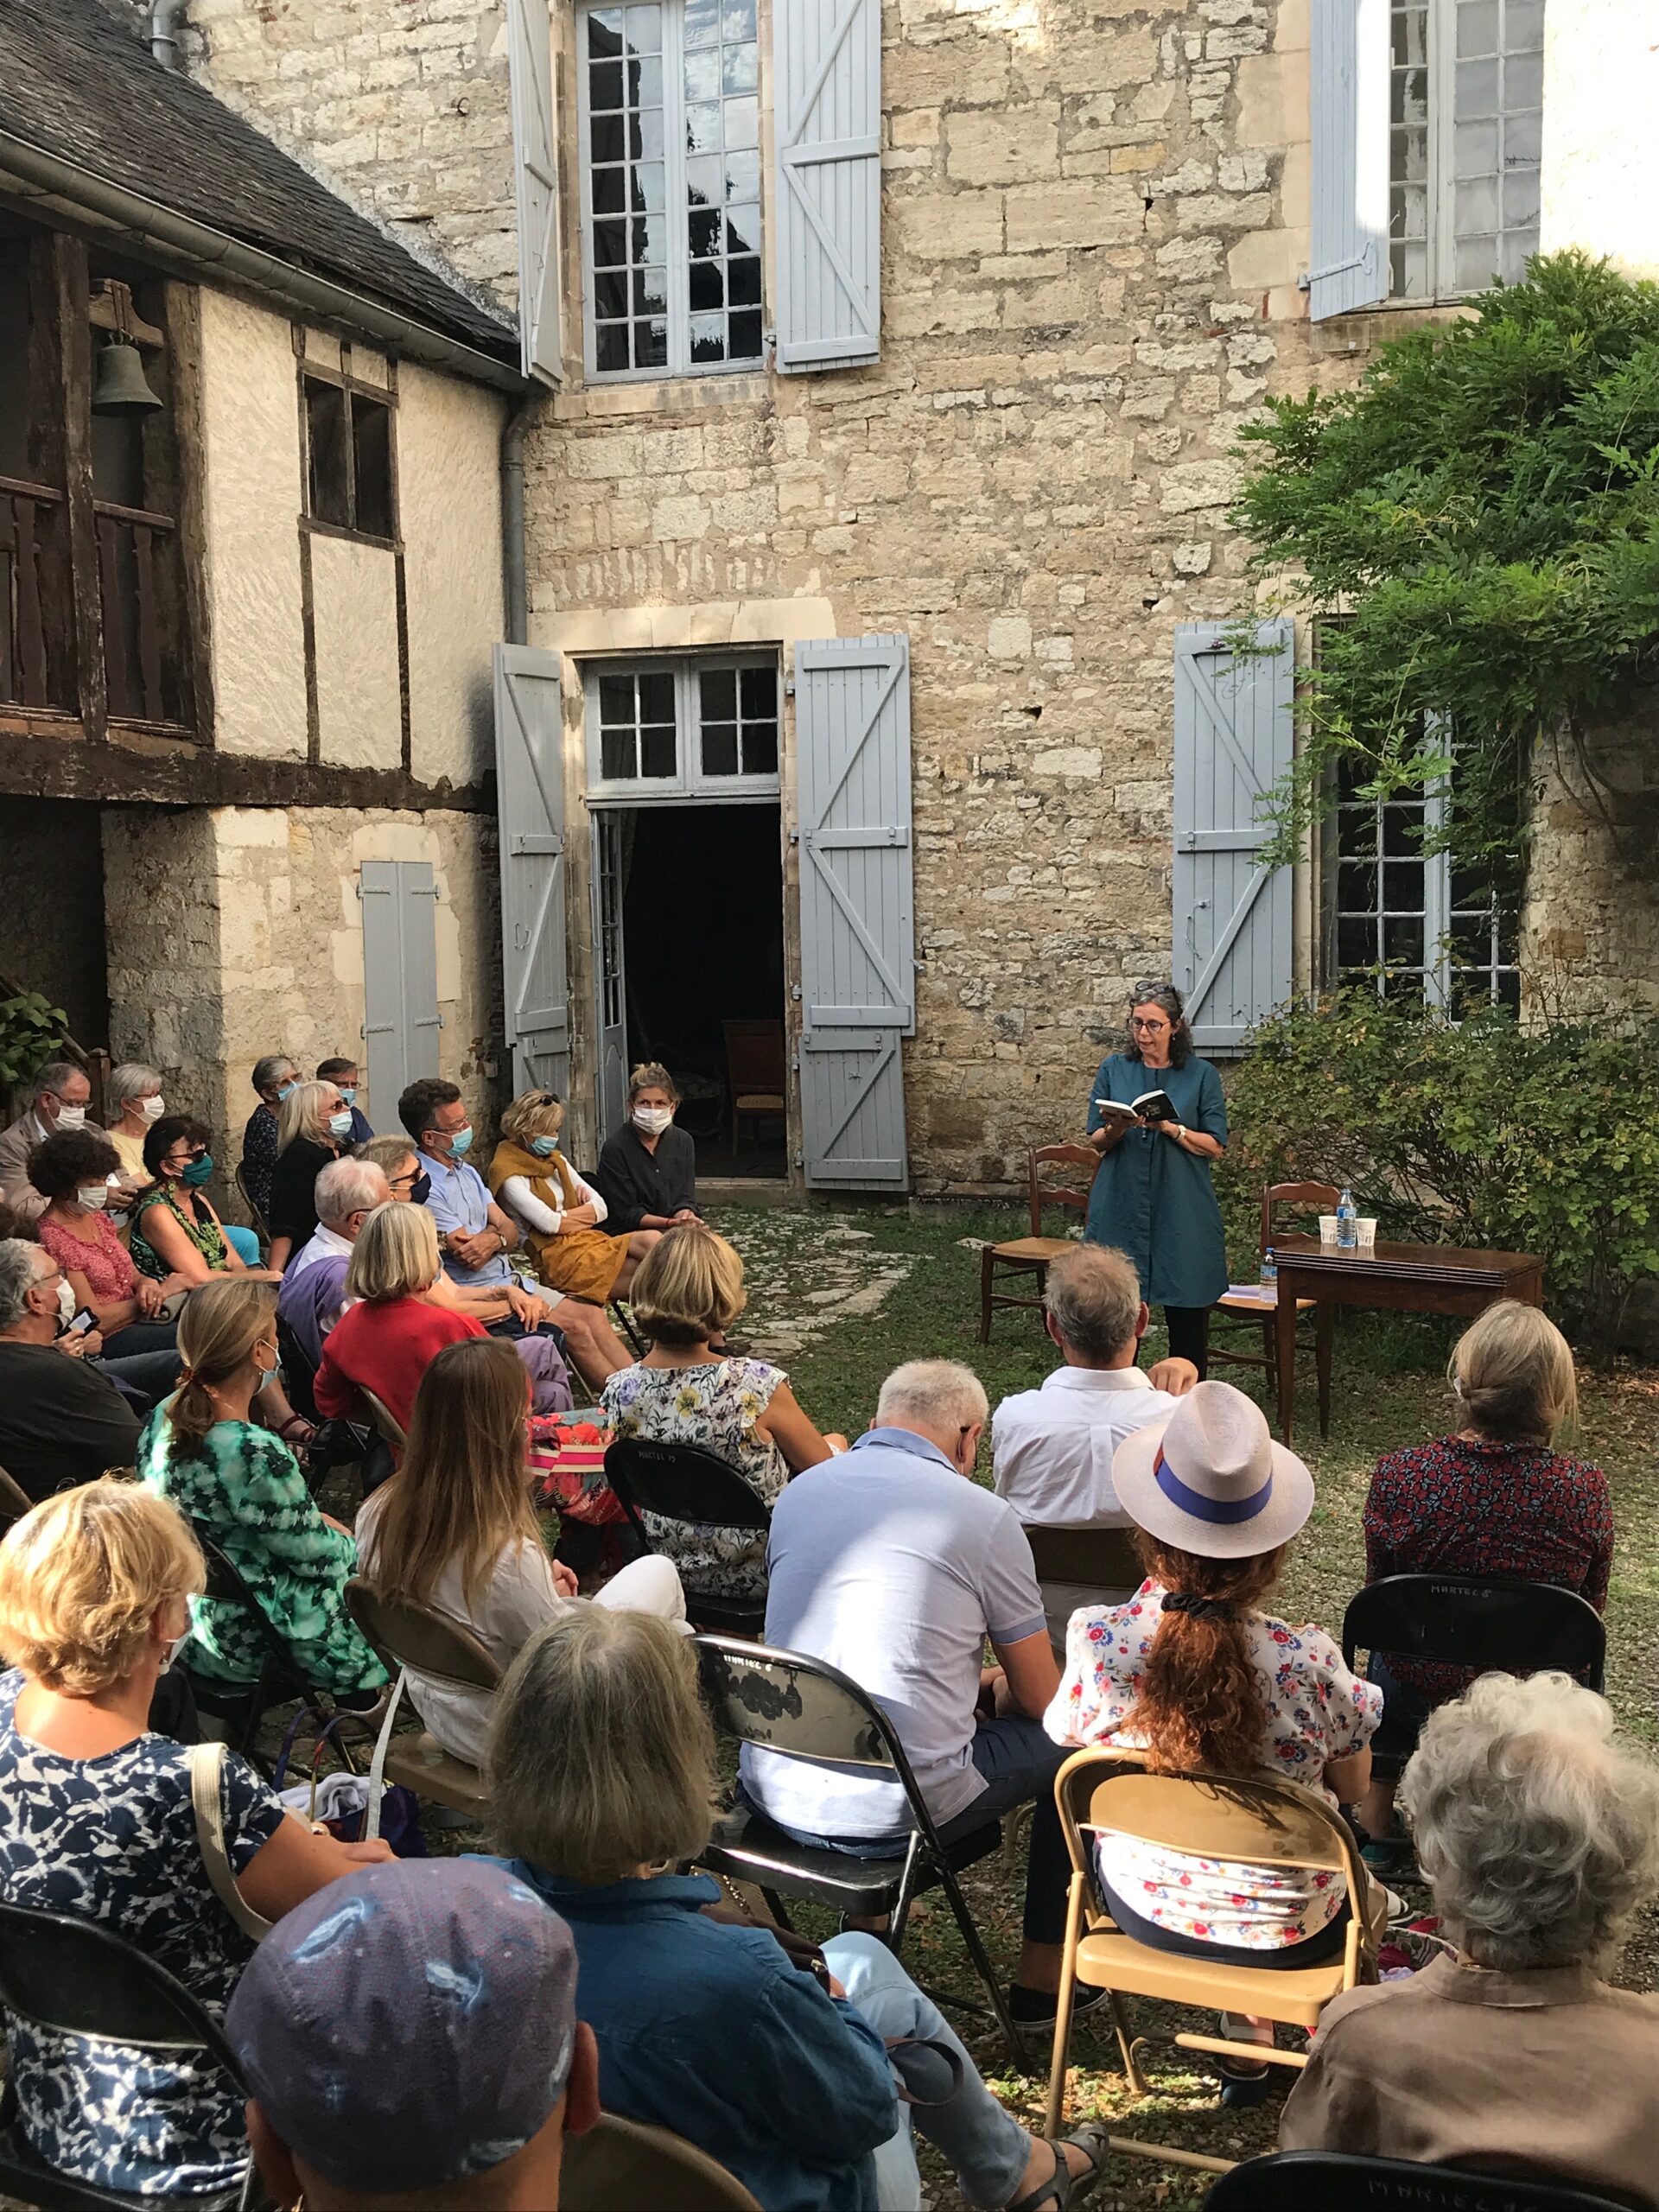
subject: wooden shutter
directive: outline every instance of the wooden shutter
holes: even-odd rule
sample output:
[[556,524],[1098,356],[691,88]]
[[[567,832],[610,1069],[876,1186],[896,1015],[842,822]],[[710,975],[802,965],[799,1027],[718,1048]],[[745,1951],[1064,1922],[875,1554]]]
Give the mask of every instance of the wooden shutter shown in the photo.
[[359,887],[362,914],[365,986],[364,1063],[367,1093],[365,1109],[384,1130],[392,1127],[397,1097],[410,1081],[439,1073],[441,1020],[437,995],[435,912],[437,891],[430,862],[366,861],[361,864]]
[[509,58],[518,233],[521,365],[525,375],[544,384],[556,384],[563,378],[560,325],[561,295],[556,145],[548,0],[507,0]]
[[1268,651],[1237,659],[1228,648],[1226,625],[1205,622],[1177,626],[1175,648],[1173,810],[1173,979],[1184,995],[1194,1042],[1200,1052],[1236,1051],[1250,1029],[1289,998],[1293,986],[1293,887],[1289,870],[1265,868],[1259,855],[1272,830],[1263,816],[1268,798],[1291,767],[1294,750],[1294,626],[1286,620],[1260,625],[1256,642]]
[[879,356],[880,238],[880,0],[788,0],[774,6],[777,248],[776,365],[785,372],[822,371],[873,362]]
[[1390,29],[1389,0],[1314,0],[1311,29],[1312,169],[1309,312],[1317,321],[1375,303],[1389,295]]
[[915,1030],[908,639],[900,634],[800,644],[795,656],[803,1014],[800,1069],[806,1180],[811,1186],[908,1187],[900,1039]]
[[567,1097],[569,1074],[565,895],[565,823],[559,656],[530,647],[500,645],[494,651],[494,681],[505,1036],[511,1056],[513,1095],[537,1086]]

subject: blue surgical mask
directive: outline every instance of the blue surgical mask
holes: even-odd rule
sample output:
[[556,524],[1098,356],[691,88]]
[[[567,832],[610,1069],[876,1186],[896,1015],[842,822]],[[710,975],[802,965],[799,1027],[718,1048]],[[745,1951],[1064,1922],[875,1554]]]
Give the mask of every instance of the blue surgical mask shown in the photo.
[[472,1146],[474,1133],[469,1125],[454,1134],[451,1142],[451,1156],[455,1159],[462,1158]]
[[277,1096],[279,1103],[285,1100],[298,1086],[296,1080],[277,1086]]
[[546,1159],[551,1157],[556,1150],[556,1140],[552,1136],[538,1135],[531,1139],[529,1148],[538,1158]]
[[340,1086],[340,1095],[348,1109],[355,1105],[358,1095],[358,1087],[354,1085]]
[[350,1109],[346,1106],[329,1116],[327,1125],[331,1134],[338,1139],[346,1138],[351,1134],[353,1123]]

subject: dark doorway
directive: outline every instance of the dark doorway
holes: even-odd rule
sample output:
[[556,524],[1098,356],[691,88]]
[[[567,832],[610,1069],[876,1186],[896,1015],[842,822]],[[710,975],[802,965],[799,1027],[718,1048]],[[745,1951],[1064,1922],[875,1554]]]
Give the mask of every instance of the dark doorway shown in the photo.
[[108,1046],[109,1011],[100,808],[92,803],[8,797],[0,806],[0,881],[6,892],[0,902],[0,996],[36,991],[66,1013],[70,1034],[87,1050]]
[[[684,1096],[680,1119],[697,1141],[700,1175],[779,1178],[787,1172],[786,1124],[782,1112],[741,1114],[734,1143],[729,1046],[773,1054],[785,1096],[788,1079],[782,1075],[785,1003],[782,862],[779,806],[766,804],[630,809],[632,838],[623,907],[630,1060],[658,1059],[671,1070]],[[769,1025],[732,1039],[727,1024]]]

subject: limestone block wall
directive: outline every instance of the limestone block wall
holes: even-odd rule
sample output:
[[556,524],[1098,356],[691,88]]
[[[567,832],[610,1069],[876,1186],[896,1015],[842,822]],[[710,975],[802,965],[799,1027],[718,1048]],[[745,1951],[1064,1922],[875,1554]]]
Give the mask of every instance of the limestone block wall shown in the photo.
[[1611,734],[1595,750],[1599,787],[1592,785],[1577,760],[1541,750],[1521,951],[1524,977],[1535,1005],[1542,1011],[1582,1016],[1634,1012],[1659,1015],[1659,893],[1652,862],[1656,834],[1659,832],[1659,706]]

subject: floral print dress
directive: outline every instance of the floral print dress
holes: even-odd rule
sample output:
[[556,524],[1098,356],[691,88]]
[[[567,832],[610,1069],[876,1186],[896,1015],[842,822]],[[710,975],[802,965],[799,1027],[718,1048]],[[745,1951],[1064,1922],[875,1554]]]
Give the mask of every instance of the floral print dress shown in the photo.
[[[730,1464],[769,1508],[781,1493],[791,1471],[777,1446],[758,1434],[757,1427],[777,1389],[787,1381],[783,1372],[760,1361],[725,1357],[716,1363],[675,1368],[632,1366],[608,1376],[601,1393],[601,1411],[617,1437],[700,1446]],[[686,1590],[760,1603],[766,1592],[766,1530],[710,1526],[691,1529],[647,1513],[642,1516],[653,1549],[672,1561]]]
[[[1336,1918],[1345,1899],[1343,1878],[1335,1873],[1252,1866],[1174,1852],[1103,1829],[1096,1844],[1101,1880],[1146,1920],[1190,1939],[1246,1948],[1274,1949],[1314,1938]],[[1381,1691],[1351,1675],[1330,1636],[1310,1624],[1294,1629],[1274,1617],[1252,1612],[1247,1624],[1265,1696],[1268,1725],[1260,1774],[1304,1784],[1338,1802],[1322,1781],[1325,1766],[1355,1754],[1367,1745],[1382,1717]],[[1146,1739],[1126,1724],[1139,1698],[1144,1663],[1160,1620],[1165,1588],[1149,1578],[1126,1605],[1079,1609],[1068,1623],[1064,1679],[1043,1719],[1047,1734],[1061,1743],[1141,1748]]]

